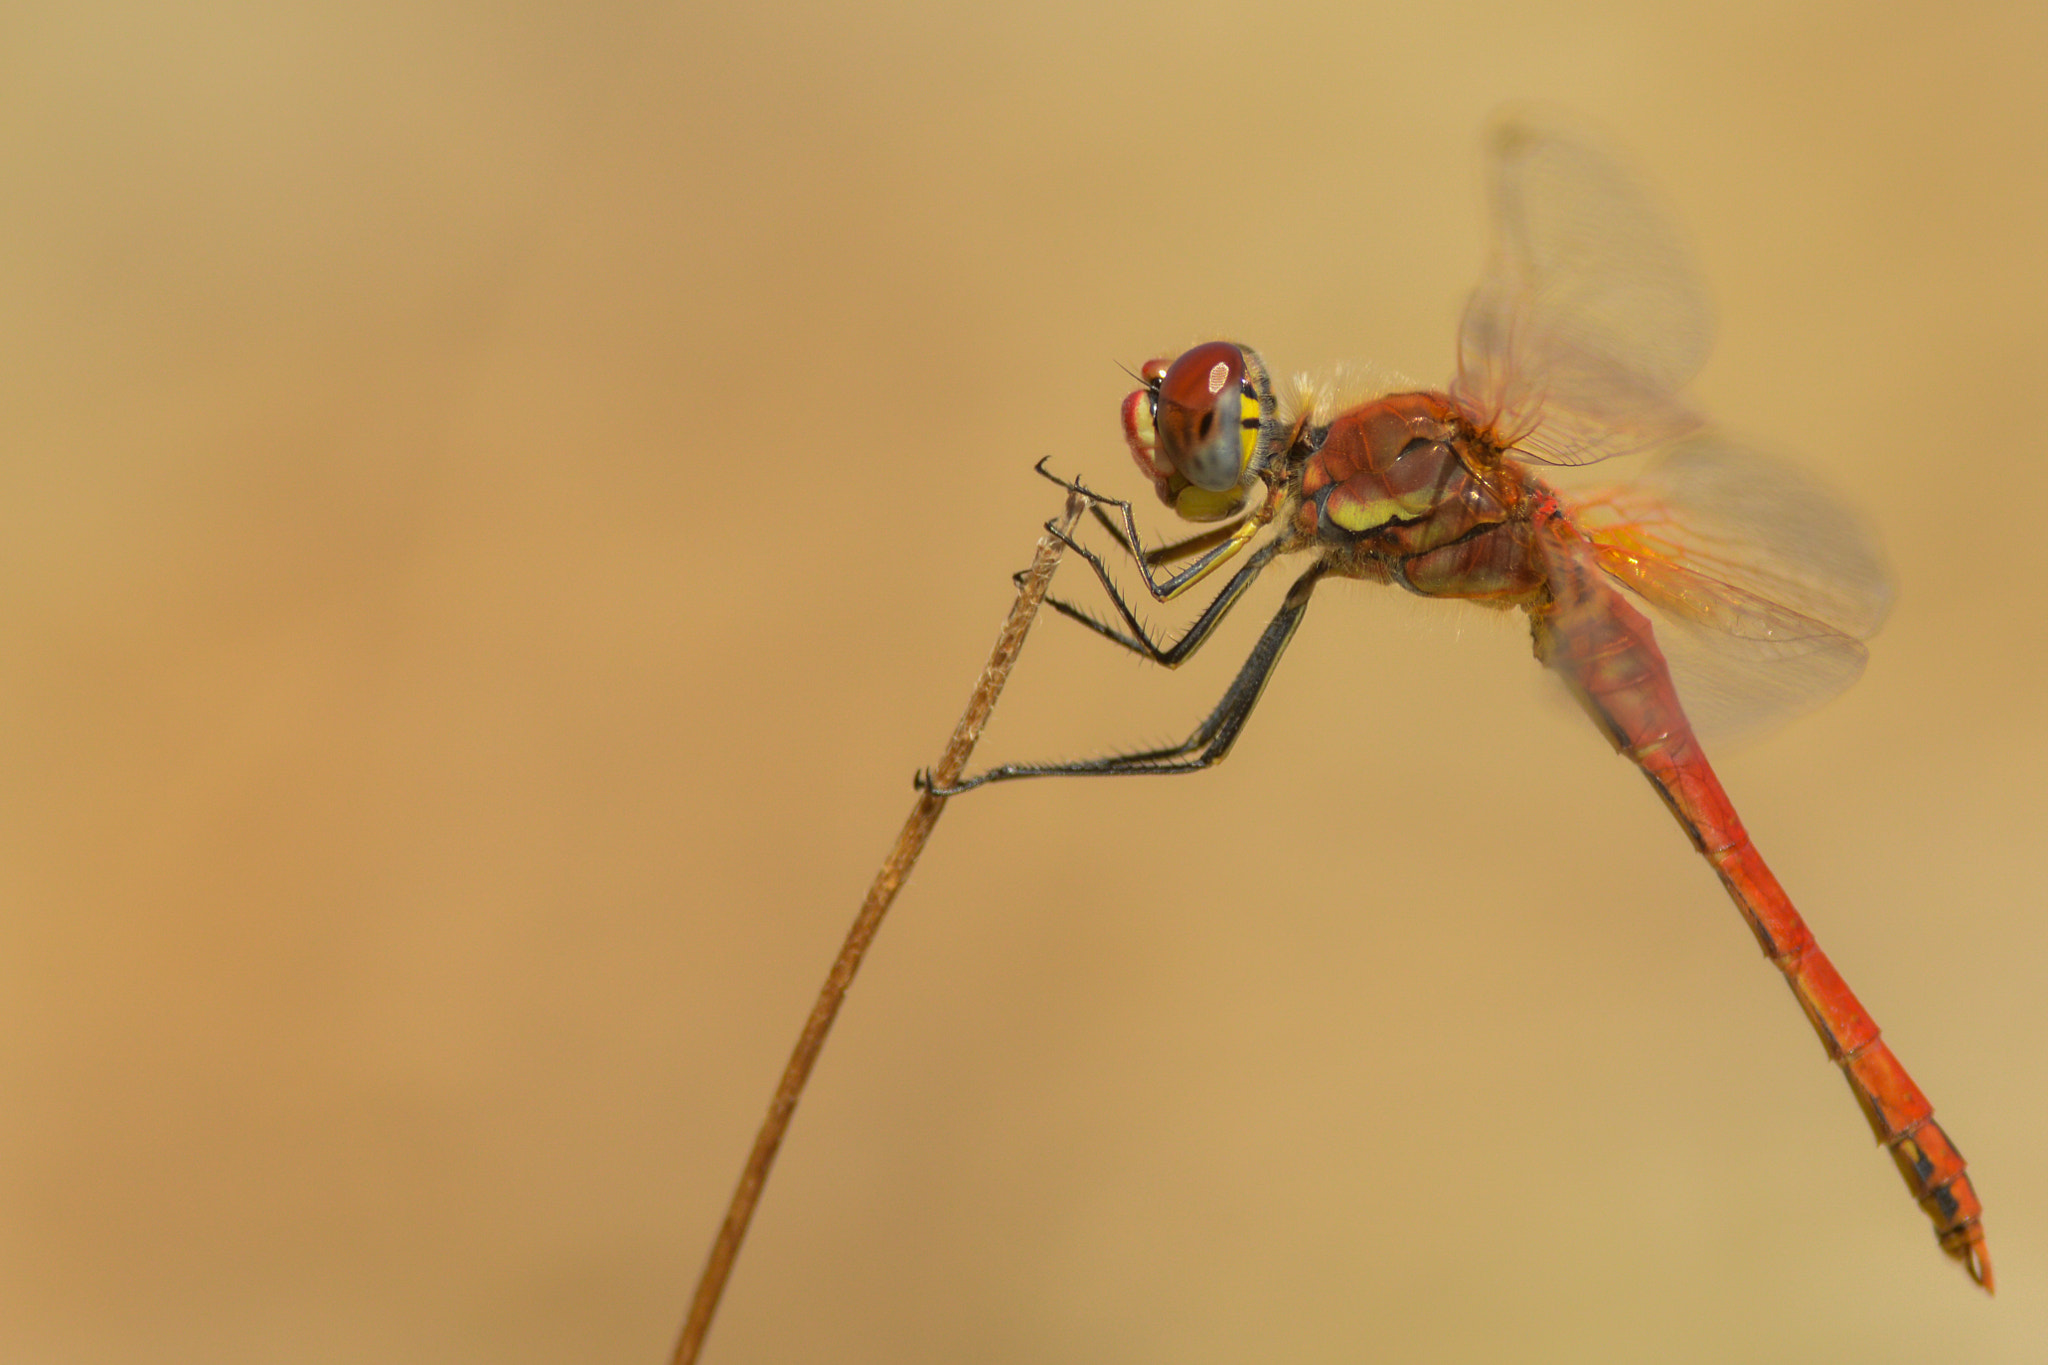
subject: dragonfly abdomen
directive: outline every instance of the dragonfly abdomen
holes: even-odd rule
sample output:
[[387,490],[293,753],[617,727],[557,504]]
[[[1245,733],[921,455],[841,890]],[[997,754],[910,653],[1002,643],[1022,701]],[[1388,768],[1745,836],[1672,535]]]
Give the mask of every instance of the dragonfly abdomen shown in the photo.
[[1880,1037],[1878,1026],[1843,980],[1757,850],[1691,730],[1648,622],[1588,563],[1569,524],[1545,522],[1535,543],[1553,545],[1550,601],[1532,615],[1539,659],[1556,669],[1617,746],[1643,772],[1720,878],[1768,957],[1783,974],[1831,1060],[1839,1065],[1876,1138],[1890,1152],[1913,1197],[1933,1222],[1940,1244],[1987,1290],[1994,1284],[1981,1224],[1982,1206],[1966,1173],[1966,1162],[1934,1118],[1932,1105]]

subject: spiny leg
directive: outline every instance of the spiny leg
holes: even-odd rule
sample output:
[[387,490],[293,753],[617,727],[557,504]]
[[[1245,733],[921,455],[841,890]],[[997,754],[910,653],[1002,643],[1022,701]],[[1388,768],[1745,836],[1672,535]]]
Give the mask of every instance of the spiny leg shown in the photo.
[[[1122,646],[1157,662],[1166,662],[1162,651],[1140,627],[1136,633],[1142,640],[1106,625],[1088,610],[1057,596],[1047,596],[1045,603],[1057,612]],[[1242,522],[1241,518],[1220,528],[1185,541],[1164,545],[1146,553],[1145,558],[1151,562],[1163,562],[1201,549],[1230,537]],[[1120,615],[1136,624],[1124,598],[1091,553],[1080,547],[1070,538],[1063,537],[1063,542],[1091,560],[1091,567],[1118,606]],[[1125,541],[1122,531],[1096,508],[1097,519],[1112,533],[1120,548],[1138,558]],[[1029,570],[1013,574],[1013,582],[1021,585]],[[1186,649],[1178,657],[1186,658]]]
[[1125,553],[1153,567],[1177,561],[1210,549],[1231,539],[1243,522],[1244,516],[1235,517],[1209,529],[1178,541],[1165,543],[1143,552],[1133,545],[1122,526],[1104,510],[1099,503],[1090,502],[1089,511],[1094,520],[1103,527]]
[[1279,610],[1217,704],[1186,740],[1176,745],[1060,764],[1003,765],[962,781],[950,788],[932,788],[929,773],[917,774],[917,786],[935,795],[951,796],[985,784],[1029,777],[1071,775],[1113,775],[1190,772],[1210,767],[1225,758],[1261,696],[1275,665],[1299,624],[1316,583],[1325,573],[1324,566],[1313,565],[1296,580]]
[[[1088,512],[1124,553],[1142,566],[1158,566],[1208,551],[1238,538],[1249,512],[1189,538],[1141,551],[1118,522],[1104,511],[1096,496],[1077,483],[1069,483],[1047,472],[1042,460],[1035,470],[1048,479],[1089,499]],[[1058,612],[1141,654],[1152,655],[1129,637],[1108,628],[1086,610],[1057,597],[1048,597],[1045,602]],[[1047,530],[1091,560],[1091,567],[1113,596],[1120,595],[1095,556],[1049,522]],[[1020,570],[1011,577],[1020,588],[1030,570]],[[1125,609],[1122,614],[1128,619],[1132,613]]]
[[[1149,594],[1157,601],[1166,602],[1204,577],[1222,562],[1235,555],[1266,520],[1266,515],[1256,512],[1233,519],[1227,526],[1143,554],[1136,548],[1143,543],[1130,502],[1101,495],[1075,481],[1064,480],[1048,470],[1044,459],[1033,468],[1043,477],[1066,490],[1089,500],[1098,520],[1108,526],[1122,548],[1134,559]],[[1188,556],[1194,554],[1194,560],[1162,582],[1153,579],[1152,566]],[[1101,509],[1105,506],[1119,509],[1122,530]],[[1064,535],[1070,547],[1079,548]],[[1097,561],[1097,574],[1104,572]]]
[[1233,609],[1262,571],[1280,553],[1276,543],[1264,545],[1240,568],[1180,636],[1169,645],[1161,645],[1148,632],[1114,582],[1102,560],[1094,552],[1068,539],[1066,544],[1091,565],[1116,611],[1129,629],[1128,633],[1102,622],[1086,610],[1060,599],[1048,597],[1046,601],[1053,609],[1124,648],[1163,666],[1176,668],[1204,644],[1222,619]]

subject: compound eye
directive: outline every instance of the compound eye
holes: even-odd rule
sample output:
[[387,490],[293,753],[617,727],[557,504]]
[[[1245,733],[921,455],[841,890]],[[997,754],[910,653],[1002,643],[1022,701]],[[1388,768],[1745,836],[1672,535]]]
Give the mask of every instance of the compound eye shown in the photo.
[[1231,343],[1211,342],[1187,351],[1165,368],[1156,385],[1156,424],[1159,455],[1190,485],[1209,492],[1225,492],[1238,486],[1250,452],[1242,420],[1246,367],[1243,349]]

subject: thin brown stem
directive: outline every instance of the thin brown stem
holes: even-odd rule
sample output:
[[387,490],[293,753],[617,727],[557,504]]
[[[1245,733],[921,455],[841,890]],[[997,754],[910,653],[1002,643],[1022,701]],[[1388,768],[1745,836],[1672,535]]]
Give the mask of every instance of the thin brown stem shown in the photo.
[[[948,799],[925,790],[920,795],[896,842],[882,864],[819,993],[773,1097],[700,1278],[688,1316],[672,1356],[672,1365],[692,1365],[697,1359],[769,1173],[802,1092],[844,998],[883,917],[921,853]],[[1004,686],[1065,548],[1061,540],[1050,532],[1042,538],[988,662],[928,783],[942,790],[957,782]],[[1061,529],[1071,534],[1087,504],[1081,495],[1069,493]]]

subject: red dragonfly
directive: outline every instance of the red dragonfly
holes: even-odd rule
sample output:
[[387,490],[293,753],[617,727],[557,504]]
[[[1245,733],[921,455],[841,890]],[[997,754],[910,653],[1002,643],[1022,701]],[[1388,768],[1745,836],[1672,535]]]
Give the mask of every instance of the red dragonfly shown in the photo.
[[[1778,715],[1828,698],[1855,680],[1891,598],[1882,558],[1853,515],[1798,473],[1707,429],[1679,393],[1706,357],[1710,329],[1702,292],[1666,218],[1615,161],[1570,136],[1515,124],[1496,133],[1490,167],[1496,242],[1488,270],[1463,314],[1457,375],[1447,391],[1401,392],[1346,406],[1305,384],[1283,405],[1257,352],[1220,341],[1146,364],[1122,411],[1130,451],[1162,501],[1209,531],[1144,553],[1131,505],[1078,488],[1159,601],[1174,598],[1249,547],[1249,555],[1180,637],[1163,644],[1146,631],[1099,554],[1069,540],[1105,587],[1121,626],[1057,600],[1054,607],[1123,647],[1170,668],[1191,657],[1274,559],[1304,553],[1310,560],[1217,705],[1181,744],[1075,762],[995,767],[938,794],[1027,777],[1189,772],[1220,762],[1231,749],[1322,578],[1347,576],[1528,615],[1536,658],[1555,672],[1615,747],[1641,769],[1720,879],[1792,991],[1948,1252],[1989,1292],[1994,1280],[1966,1164],[1753,845],[1701,748],[1689,718]],[[1569,497],[1535,471],[1654,449],[1662,453],[1639,479],[1603,494]]]

